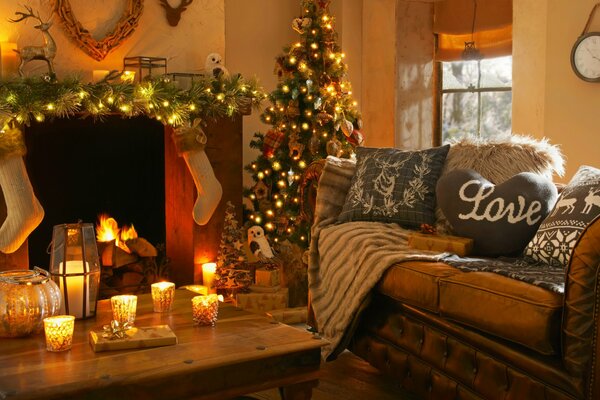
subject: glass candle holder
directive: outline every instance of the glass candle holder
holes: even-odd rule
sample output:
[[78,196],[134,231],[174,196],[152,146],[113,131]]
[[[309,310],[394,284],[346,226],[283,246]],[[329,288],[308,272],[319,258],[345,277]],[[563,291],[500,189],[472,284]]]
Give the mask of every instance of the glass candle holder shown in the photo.
[[159,282],[151,284],[151,289],[153,304],[153,308],[154,312],[167,312],[171,311],[171,309],[175,293],[175,284],[171,282]]
[[60,315],[58,316],[48,317],[43,320],[46,342],[47,351],[56,352],[70,350],[72,346],[72,341],[73,337],[75,316],[65,315]]
[[196,296],[192,298],[192,304],[193,318],[194,322],[199,325],[208,326],[214,326],[216,322],[218,313],[218,304],[219,302],[218,295],[214,294],[210,294],[207,296]]
[[132,326],[136,318],[137,296],[133,295],[119,295],[111,297],[111,303],[113,319],[122,324],[128,323]]

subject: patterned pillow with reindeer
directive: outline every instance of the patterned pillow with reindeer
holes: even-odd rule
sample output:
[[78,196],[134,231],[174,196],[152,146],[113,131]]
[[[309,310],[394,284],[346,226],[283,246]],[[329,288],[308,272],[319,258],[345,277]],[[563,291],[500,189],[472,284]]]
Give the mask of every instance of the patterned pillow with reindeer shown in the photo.
[[341,213],[338,218],[339,222],[364,221],[394,222],[409,228],[418,228],[422,224],[433,224],[435,220],[436,184],[444,164],[450,145],[417,151],[405,151],[393,148],[374,148],[360,147],[356,149],[357,157],[356,170]]
[[568,266],[569,262],[578,239],[587,226],[600,216],[600,169],[582,165],[569,183],[563,190],[552,211],[540,226],[537,232],[524,251],[525,256],[552,266]]

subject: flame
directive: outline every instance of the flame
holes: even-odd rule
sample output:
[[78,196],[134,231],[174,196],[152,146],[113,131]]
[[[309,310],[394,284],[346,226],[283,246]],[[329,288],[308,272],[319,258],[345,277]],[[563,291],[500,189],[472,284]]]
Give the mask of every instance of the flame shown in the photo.
[[128,253],[131,253],[130,249],[124,244],[128,240],[139,237],[133,225],[129,226],[123,226],[123,228],[119,229],[117,221],[113,218],[105,214],[101,214],[99,217],[99,222],[96,227],[97,242],[108,242],[114,240],[116,245]]

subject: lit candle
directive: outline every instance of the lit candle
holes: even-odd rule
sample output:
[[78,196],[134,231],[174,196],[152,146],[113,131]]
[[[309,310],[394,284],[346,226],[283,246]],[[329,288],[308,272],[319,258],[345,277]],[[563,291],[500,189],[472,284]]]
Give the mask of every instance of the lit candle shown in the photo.
[[125,72],[124,70],[120,77],[121,81],[125,83],[133,83],[135,79],[135,71],[131,71],[127,70]]
[[0,45],[0,78],[9,79],[12,75],[16,75],[18,71],[19,60],[16,52],[17,48],[17,43],[1,42]]
[[[59,274],[66,276],[61,276],[58,283],[63,296],[65,292],[63,287],[66,281],[66,295],[61,305],[61,313],[73,315],[77,318],[84,318],[91,315],[89,302],[90,294],[90,285],[91,277],[86,278],[84,274],[90,271],[89,267],[89,263],[86,262],[86,267],[84,271],[83,261],[77,260],[75,261],[66,261],[66,271],[62,262],[59,265]],[[84,302],[84,286],[85,288],[85,310],[83,306]],[[68,311],[66,306],[68,302]]]
[[153,305],[154,312],[166,312],[171,311],[171,309],[175,293],[175,284],[171,282],[159,282],[151,284],[151,291],[152,295]]
[[111,305],[112,309],[113,319],[117,321],[121,324],[128,323],[132,326],[136,318],[137,296],[133,295],[119,295],[111,297]]
[[214,326],[217,319],[219,298],[216,294],[210,294],[206,296],[196,296],[192,298],[192,304],[193,318],[194,322],[200,325],[210,326]]
[[74,329],[74,323],[75,317],[70,315],[61,315],[57,316],[49,317],[43,319],[47,351],[58,352],[71,349]]
[[202,269],[203,285],[207,287],[210,293],[216,293],[216,288],[213,288],[213,284],[215,277],[216,267],[216,263],[205,263],[202,265]]
[[105,70],[93,70],[92,75],[92,81],[93,83],[97,83],[104,79],[109,73],[111,71]]

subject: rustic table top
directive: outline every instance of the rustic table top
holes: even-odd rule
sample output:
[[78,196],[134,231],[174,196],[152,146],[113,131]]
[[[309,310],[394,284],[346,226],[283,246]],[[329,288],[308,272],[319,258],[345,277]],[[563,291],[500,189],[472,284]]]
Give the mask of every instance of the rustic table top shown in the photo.
[[138,296],[136,326],[169,325],[178,338],[178,344],[162,347],[101,352],[95,353],[89,344],[88,331],[100,329],[111,320],[110,300],[99,301],[96,319],[76,320],[72,349],[66,352],[54,353],[46,351],[44,333],[25,338],[0,339],[0,399],[42,399],[75,398],[98,399],[171,399],[184,398],[221,399],[280,386],[283,395],[292,398],[310,398],[311,389],[316,385],[320,359],[320,351],[323,341],[308,333],[222,303],[219,309],[219,317],[215,327],[202,327],[193,325],[191,299],[196,294],[177,289],[173,309],[170,313],[153,313],[150,294]]

